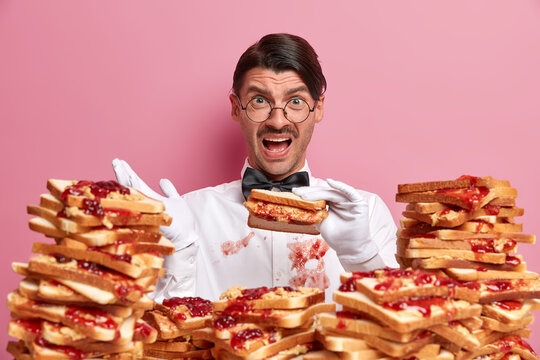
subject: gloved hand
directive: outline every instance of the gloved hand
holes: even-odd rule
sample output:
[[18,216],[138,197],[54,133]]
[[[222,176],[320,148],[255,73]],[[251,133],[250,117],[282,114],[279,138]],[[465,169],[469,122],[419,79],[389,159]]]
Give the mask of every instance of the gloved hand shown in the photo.
[[378,252],[378,248],[370,236],[369,219],[369,208],[366,199],[361,195],[352,187],[344,183],[330,179],[326,179],[329,187],[314,186],[294,188],[292,192],[307,200],[326,200],[329,208],[329,216],[318,225],[319,230],[322,236],[329,246],[335,250],[341,262],[347,264],[356,264],[364,262],[374,257]]
[[118,159],[114,159],[112,165],[118,181],[121,185],[133,187],[147,196],[163,202],[165,206],[165,212],[171,216],[173,220],[170,226],[161,226],[160,230],[166,238],[170,239],[175,245],[177,249],[181,249],[193,243],[196,232],[196,223],[189,207],[184,199],[180,196],[172,183],[167,179],[160,179],[160,187],[162,191],[166,196],[162,196],[154,191],[141,179],[138,176],[125,161]]

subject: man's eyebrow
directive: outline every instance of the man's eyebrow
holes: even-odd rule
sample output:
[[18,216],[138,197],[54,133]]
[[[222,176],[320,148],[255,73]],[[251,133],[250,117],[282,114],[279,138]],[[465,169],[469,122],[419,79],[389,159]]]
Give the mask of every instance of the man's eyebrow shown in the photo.
[[271,94],[267,91],[262,89],[255,86],[251,86],[247,89],[247,93],[251,93],[253,92],[258,93],[268,96]]
[[286,93],[287,96],[295,93],[302,92],[309,92],[307,87],[303,85],[289,90]]

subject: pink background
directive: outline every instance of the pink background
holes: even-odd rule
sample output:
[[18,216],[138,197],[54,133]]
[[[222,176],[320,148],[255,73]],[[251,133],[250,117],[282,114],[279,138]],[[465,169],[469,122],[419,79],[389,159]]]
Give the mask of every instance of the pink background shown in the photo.
[[[525,208],[524,232],[540,234],[538,135],[540,128],[540,1],[348,1],[330,5],[328,1],[278,1],[258,3],[245,1],[114,1],[51,1],[43,2],[0,0],[0,56],[1,182],[3,250],[0,254],[2,279],[1,288],[0,337],[5,348],[9,312],[5,307],[5,295],[16,287],[21,278],[11,272],[10,262],[29,260],[32,242],[45,239],[27,229],[26,205],[37,203],[48,178],[109,179],[114,177],[110,163],[114,157],[126,159],[150,185],[156,187],[160,177],[169,177],[182,193],[238,178],[246,151],[238,126],[230,118],[228,97],[234,67],[240,54],[263,35],[272,32],[289,32],[305,37],[318,52],[328,83],[325,120],[317,126],[308,155],[310,167],[316,177],[331,177],[382,195],[397,221],[404,206],[393,201],[397,183],[455,178],[461,174],[486,175],[509,180],[519,191],[518,205]],[[520,249],[532,270],[540,271],[540,246],[522,245]],[[540,326],[536,326],[530,342],[540,351]]]

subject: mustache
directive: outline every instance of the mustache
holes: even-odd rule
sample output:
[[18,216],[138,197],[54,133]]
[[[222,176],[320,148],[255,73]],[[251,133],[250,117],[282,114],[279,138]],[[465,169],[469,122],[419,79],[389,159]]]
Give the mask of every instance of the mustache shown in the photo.
[[269,127],[264,127],[260,129],[259,129],[257,133],[257,137],[262,137],[263,135],[270,134],[275,134],[279,135],[284,134],[291,134],[294,138],[298,138],[298,133],[294,128],[290,127],[284,127],[280,129],[276,129]]

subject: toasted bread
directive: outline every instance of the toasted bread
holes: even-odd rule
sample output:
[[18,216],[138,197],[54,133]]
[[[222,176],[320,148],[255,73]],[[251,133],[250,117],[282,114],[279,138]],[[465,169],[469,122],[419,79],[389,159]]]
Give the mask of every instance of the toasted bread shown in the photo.
[[[345,306],[367,313],[376,318],[381,322],[399,332],[410,332],[414,330],[451,321],[480,315],[481,310],[481,306],[477,304],[470,304],[468,301],[447,299],[438,297],[433,299],[425,298],[427,299],[419,298],[413,302],[426,303],[426,307],[412,306],[407,306],[405,311],[397,311],[392,309],[393,303],[388,304],[388,306],[378,305],[365,295],[359,292],[345,292],[337,290],[334,293],[334,301]],[[424,314],[429,314],[429,316],[424,316]]]
[[252,309],[294,309],[305,308],[324,301],[324,292],[316,288],[306,288],[300,287],[296,289],[289,287],[279,287],[271,288],[263,287],[248,289],[244,287],[238,286],[229,289],[221,295],[220,300],[213,303],[214,311],[223,311],[229,305],[229,301],[244,301],[249,304]]
[[510,182],[503,180],[496,180],[489,176],[485,177],[476,177],[464,175],[455,180],[443,181],[435,181],[415,183],[403,184],[398,184],[398,193],[404,193],[417,192],[430,191],[442,189],[464,188],[477,187],[485,187],[489,188],[504,187],[510,187]]
[[[69,180],[49,179],[47,183],[47,188],[56,199],[65,201],[66,205],[81,208],[85,199],[96,199],[96,196],[91,192],[90,186],[98,186],[102,184],[111,191],[105,197],[99,198],[102,208],[124,209],[146,213],[159,213],[165,210],[163,203],[150,198],[133,188],[128,188],[112,182],[88,182],[85,184],[81,182]],[[77,191],[65,191],[75,187]],[[120,189],[127,190],[122,193],[117,190]]]
[[251,213],[248,217],[248,226],[252,228],[256,228],[266,230],[282,232],[293,233],[299,233],[315,235],[321,234],[320,233],[315,224],[298,224],[268,220],[256,216]]

